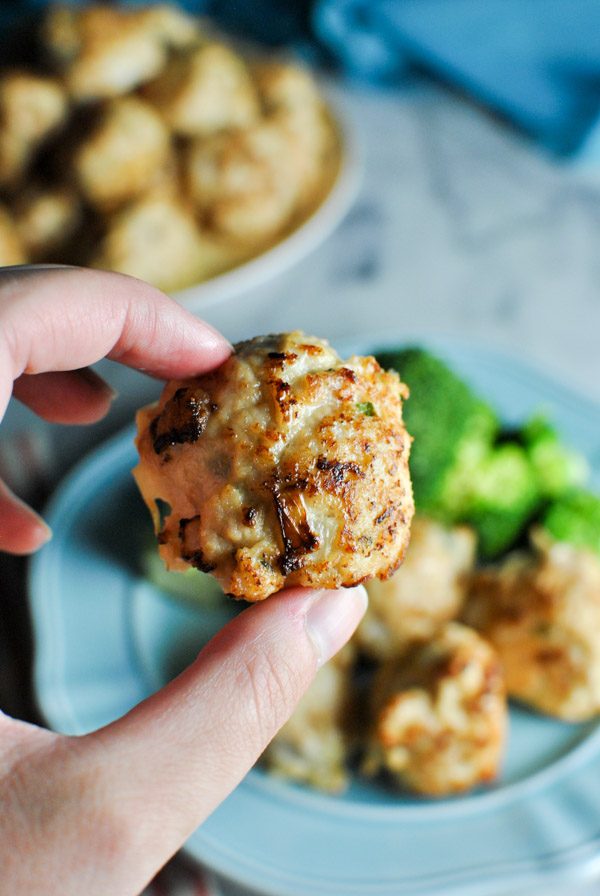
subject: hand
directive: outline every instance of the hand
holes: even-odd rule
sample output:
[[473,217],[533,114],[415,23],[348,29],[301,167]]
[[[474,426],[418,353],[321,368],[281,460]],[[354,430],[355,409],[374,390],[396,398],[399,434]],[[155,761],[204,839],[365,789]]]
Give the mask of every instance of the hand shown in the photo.
[[[68,896],[135,896],[200,823],[239,782],[292,711],[319,667],[347,641],[363,614],[367,600],[363,588],[340,591],[314,592],[295,588],[249,608],[224,628],[178,678],[113,724],[83,737],[66,737],[0,715],[0,873],[3,890],[15,896],[46,896],[50,892]],[[101,418],[110,407],[111,389],[85,366],[105,356],[163,378],[190,376],[216,367],[228,356],[231,347],[219,334],[148,285],[124,276],[72,268],[0,270],[0,418],[12,394],[47,420],[64,423],[89,423]],[[37,515],[1,485],[0,494],[0,550],[29,554],[47,540],[50,531]]]

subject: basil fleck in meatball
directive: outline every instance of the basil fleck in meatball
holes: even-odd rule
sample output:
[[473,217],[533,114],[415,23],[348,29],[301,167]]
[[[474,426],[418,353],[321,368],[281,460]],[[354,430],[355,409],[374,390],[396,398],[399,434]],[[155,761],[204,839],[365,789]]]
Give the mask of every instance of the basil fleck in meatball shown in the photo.
[[[373,357],[353,357],[344,363],[326,341],[295,332],[261,337],[238,344],[233,355],[217,370],[196,378],[167,383],[158,404],[142,409],[137,416],[140,462],[133,473],[153,517],[162,556],[168,568],[181,571],[190,566],[212,573],[228,594],[251,601],[262,600],[288,584],[321,588],[350,587],[375,576],[385,579],[400,565],[408,542],[414,505],[408,468],[410,438],[402,422],[402,398],[407,392],[396,373],[383,371]],[[158,502],[166,502],[169,512],[161,514]]]

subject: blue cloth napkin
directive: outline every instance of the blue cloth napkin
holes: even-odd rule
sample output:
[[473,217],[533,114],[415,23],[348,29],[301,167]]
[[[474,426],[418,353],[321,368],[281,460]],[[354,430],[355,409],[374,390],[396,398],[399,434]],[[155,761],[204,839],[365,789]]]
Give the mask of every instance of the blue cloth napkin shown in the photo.
[[[399,82],[418,70],[429,72],[514,122],[553,152],[564,154],[600,152],[600,0],[311,0],[180,0],[183,8],[214,17],[224,28],[273,45],[292,45],[315,58],[328,58],[353,77],[373,82]],[[2,15],[44,6],[46,0],[4,0],[0,5],[0,35],[2,30]]]
[[513,121],[555,152],[572,153],[586,143],[600,115],[600,0],[320,0],[314,11],[314,30],[351,74],[370,81],[393,81],[406,76],[408,68],[415,65],[430,71]]

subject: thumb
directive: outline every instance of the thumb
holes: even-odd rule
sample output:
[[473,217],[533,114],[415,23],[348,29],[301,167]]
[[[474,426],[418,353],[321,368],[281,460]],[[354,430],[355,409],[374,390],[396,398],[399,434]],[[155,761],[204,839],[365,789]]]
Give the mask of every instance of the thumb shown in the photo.
[[140,820],[140,862],[145,854],[151,861],[163,863],[241,780],[291,713],[321,664],[341,648],[354,631],[366,609],[367,598],[364,587],[316,592],[295,588],[250,607],[231,622],[202,650],[196,661],[175,680],[113,724],[84,738],[87,750],[97,745],[104,779],[112,794],[118,793],[121,807],[128,817]]

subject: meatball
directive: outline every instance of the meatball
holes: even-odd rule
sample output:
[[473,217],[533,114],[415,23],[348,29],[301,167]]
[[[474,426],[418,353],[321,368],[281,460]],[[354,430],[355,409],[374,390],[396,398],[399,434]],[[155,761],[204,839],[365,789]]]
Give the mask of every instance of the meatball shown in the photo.
[[203,222],[227,239],[252,245],[264,243],[280,236],[288,225],[298,202],[303,160],[298,146],[287,131],[275,122],[262,122],[246,129],[220,133],[210,138],[195,141],[190,148],[187,158],[186,172],[189,194]]
[[74,174],[79,188],[89,203],[98,209],[108,211],[138,197],[150,188],[169,161],[171,151],[170,136],[162,120],[151,105],[135,97],[122,97],[106,103],[99,121],[93,131],[82,140],[75,153],[73,161]]
[[51,258],[61,251],[76,231],[82,219],[82,210],[80,201],[72,189],[60,186],[54,187],[34,186],[29,190],[24,192],[15,204],[13,209],[17,231],[22,243],[32,260],[37,261]]
[[145,88],[144,95],[153,102],[165,121],[174,132],[183,136],[207,136],[226,128],[244,127],[253,123],[259,116],[259,105],[255,87],[243,59],[227,47],[216,43],[211,43],[194,49],[190,52],[173,59],[159,77]]
[[262,61],[254,65],[253,72],[256,84],[266,113],[272,113],[301,108],[312,108],[321,107],[322,101],[318,88],[310,72],[296,65],[277,62],[268,62]]
[[472,569],[475,557],[476,540],[474,532],[466,526],[450,528],[425,517],[417,517],[413,522],[409,547],[402,567],[387,581],[374,580],[368,583],[369,606],[355,636],[357,645],[372,658],[380,661],[400,656],[413,641],[426,641],[447,622],[456,617],[461,610],[467,587],[467,573]]
[[319,670],[313,682],[298,704],[292,716],[276,736],[263,755],[263,761],[269,771],[281,777],[325,791],[334,793],[342,791],[348,784],[347,761],[348,744],[345,729],[351,698],[350,675],[354,655],[351,645],[347,646]]
[[44,140],[65,121],[68,111],[67,96],[62,86],[54,79],[25,72],[4,72],[0,77],[0,186],[14,187],[22,177],[35,153]]
[[566,544],[552,542],[546,534],[539,531],[533,535],[534,552],[514,553],[498,566],[483,569],[473,577],[464,618],[494,644],[503,663],[509,695],[545,713],[573,722],[589,719],[600,712],[600,560],[596,555]]
[[371,775],[385,769],[402,786],[424,795],[441,796],[462,792],[493,779],[498,772],[505,740],[508,719],[505,687],[499,661],[494,649],[475,632],[453,621],[435,638],[425,645],[417,646],[402,660],[393,660],[382,666],[374,680],[372,695],[374,720],[363,771]]
[[286,133],[294,146],[299,159],[296,165],[296,178],[299,196],[299,208],[303,213],[314,204],[319,194],[327,189],[334,177],[339,161],[339,148],[336,130],[314,80],[310,73],[296,66],[270,62],[262,62],[255,66],[254,72],[259,93],[269,121]]
[[80,10],[63,4],[50,9],[42,28],[42,39],[48,53],[56,65],[63,73],[68,89],[76,99],[86,101],[120,95],[155,77],[167,63],[169,49],[186,47],[199,39],[199,32],[195,21],[181,11],[165,5],[129,10],[124,10],[103,5],[92,5]]
[[109,219],[104,237],[91,263],[95,267],[119,271],[150,282],[165,291],[173,291],[210,276],[229,266],[234,260],[231,251],[201,233],[193,217],[179,200],[159,190],[157,195],[150,194],[127,206]]
[[[408,465],[410,439],[402,422],[402,400],[406,390],[394,372],[384,372],[373,358],[352,357],[344,363],[327,342],[296,332],[255,338],[239,344],[232,355],[217,371],[192,379],[167,383],[159,403],[139,411],[137,419],[140,463],[134,471],[140,490],[153,516],[163,559],[169,568],[184,569],[190,565],[213,573],[227,593],[252,601],[263,599],[287,585],[329,588],[354,585],[374,576],[384,578],[392,574],[401,562],[408,541],[413,504]],[[156,503],[159,499],[171,508],[163,521]]]

